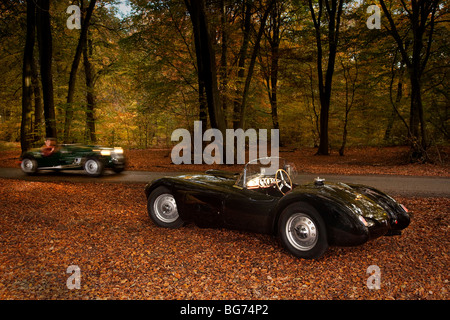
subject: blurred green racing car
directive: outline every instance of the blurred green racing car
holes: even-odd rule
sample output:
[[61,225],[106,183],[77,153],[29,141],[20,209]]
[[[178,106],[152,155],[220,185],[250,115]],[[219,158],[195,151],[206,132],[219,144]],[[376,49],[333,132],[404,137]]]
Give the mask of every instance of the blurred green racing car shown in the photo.
[[56,171],[63,170],[84,170],[88,175],[96,177],[101,176],[105,169],[111,169],[118,174],[125,169],[125,160],[123,148],[117,147],[113,148],[89,145],[73,144],[64,144],[58,145],[55,139],[48,138],[44,147],[31,149],[22,154],[20,165],[23,172],[30,175],[34,174],[39,170],[52,170]]

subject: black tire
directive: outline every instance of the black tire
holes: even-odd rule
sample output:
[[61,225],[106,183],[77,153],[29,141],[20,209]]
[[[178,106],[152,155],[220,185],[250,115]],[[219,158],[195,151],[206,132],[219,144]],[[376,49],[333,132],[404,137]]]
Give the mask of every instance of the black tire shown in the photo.
[[31,156],[27,156],[23,158],[21,162],[21,167],[22,171],[28,175],[34,175],[38,170],[38,164],[36,160],[32,157]]
[[328,247],[326,227],[322,218],[315,208],[308,204],[304,203],[294,203],[284,209],[280,216],[278,226],[278,234],[280,241],[284,248],[298,258],[313,259],[317,259],[323,256]]
[[149,195],[147,203],[147,207],[148,213],[152,221],[157,225],[161,227],[170,228],[174,229],[183,226],[184,222],[179,216],[177,207],[175,199],[169,189],[161,186],[157,188]]
[[96,158],[88,158],[85,162],[83,167],[86,173],[90,176],[94,177],[98,177],[102,175],[104,170],[104,166],[103,162]]

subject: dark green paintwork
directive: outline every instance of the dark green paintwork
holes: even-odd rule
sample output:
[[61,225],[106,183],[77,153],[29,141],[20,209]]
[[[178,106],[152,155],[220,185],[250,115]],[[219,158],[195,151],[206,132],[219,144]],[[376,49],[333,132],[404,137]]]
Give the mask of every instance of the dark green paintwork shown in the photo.
[[276,188],[258,189],[248,189],[235,185],[239,175],[222,171],[211,170],[205,173],[162,178],[147,185],[146,190],[147,198],[154,189],[160,186],[164,186],[172,190],[178,206],[180,217],[187,222],[191,221],[202,227],[223,227],[272,234],[276,233],[279,216],[286,207],[294,203],[306,203],[314,207],[322,217],[326,224],[329,244],[342,246],[359,245],[371,239],[388,234],[394,230],[402,230],[409,225],[409,216],[395,200],[381,192],[367,186],[353,185],[341,183],[326,183],[319,185],[312,183],[294,186],[293,190],[283,196]]
[[[30,149],[22,155],[22,159],[27,157],[36,160],[38,165],[38,169],[68,170],[75,169],[82,169],[86,159],[93,158],[99,159],[103,164],[105,168],[117,169],[118,170],[123,169],[125,165],[125,159],[123,154],[117,154],[114,152],[114,148],[103,147],[99,146],[75,144],[62,144],[64,145],[59,145],[57,151],[49,156],[44,156],[39,148]],[[102,155],[100,151],[109,151],[110,155]]]

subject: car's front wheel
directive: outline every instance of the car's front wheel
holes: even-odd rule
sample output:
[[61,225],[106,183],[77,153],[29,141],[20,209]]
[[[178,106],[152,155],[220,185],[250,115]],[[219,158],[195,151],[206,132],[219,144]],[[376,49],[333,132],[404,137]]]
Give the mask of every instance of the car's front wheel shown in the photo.
[[305,203],[295,203],[287,207],[281,214],[278,226],[278,234],[281,242],[284,248],[297,257],[301,258],[312,259],[320,258],[324,254],[328,247],[326,228],[324,221],[315,208]]
[[184,223],[180,217],[178,211],[177,205],[174,197],[168,189],[164,187],[158,187],[150,194],[148,198],[147,207],[148,213],[153,222],[159,226],[169,228],[176,228],[181,227]]
[[87,159],[84,165],[84,169],[87,174],[91,176],[96,177],[101,176],[103,173],[104,167],[103,163],[99,160],[95,158],[90,158],[88,159]]
[[23,172],[29,175],[35,174],[36,173],[38,169],[38,165],[36,160],[32,158],[28,157],[26,157],[22,159],[21,164],[21,168]]

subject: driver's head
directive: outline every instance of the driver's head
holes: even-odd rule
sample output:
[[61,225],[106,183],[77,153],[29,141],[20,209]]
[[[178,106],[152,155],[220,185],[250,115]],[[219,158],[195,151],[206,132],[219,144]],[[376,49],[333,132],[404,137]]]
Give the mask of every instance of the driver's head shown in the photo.
[[56,139],[54,138],[46,138],[45,143],[45,145],[49,147],[52,146],[56,146],[57,142],[56,144]]
[[297,171],[295,165],[292,163],[288,163],[284,165],[284,169],[291,177],[295,177],[297,175]]

